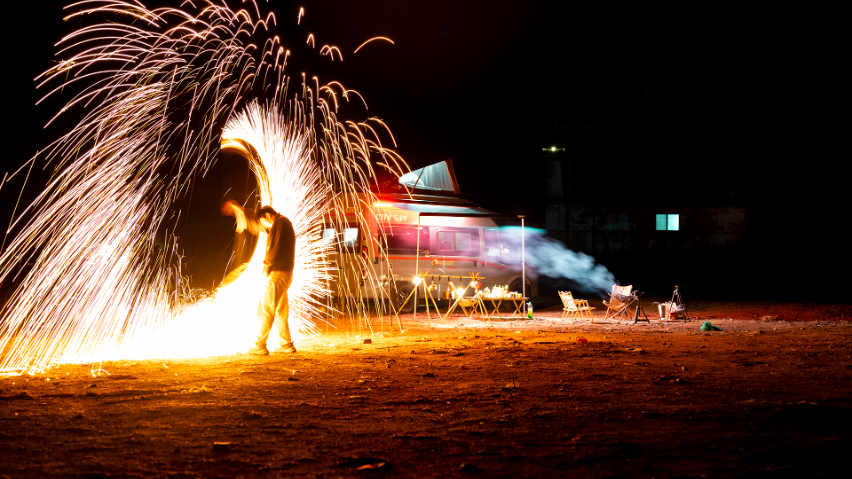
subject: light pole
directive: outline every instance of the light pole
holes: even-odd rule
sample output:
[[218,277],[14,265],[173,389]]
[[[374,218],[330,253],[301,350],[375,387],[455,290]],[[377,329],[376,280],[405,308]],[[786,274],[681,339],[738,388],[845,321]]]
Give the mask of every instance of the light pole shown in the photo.
[[[525,215],[517,215],[521,219],[522,233],[522,297],[526,299],[525,286],[525,237],[524,239],[525,231]],[[527,303],[524,299],[524,315],[528,314],[527,313]]]

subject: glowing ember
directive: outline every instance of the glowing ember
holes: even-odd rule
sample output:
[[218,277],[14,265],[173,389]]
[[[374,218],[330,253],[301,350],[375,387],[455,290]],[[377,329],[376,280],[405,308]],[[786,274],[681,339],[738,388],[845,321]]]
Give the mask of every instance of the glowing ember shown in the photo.
[[[248,39],[277,21],[272,13],[262,18],[258,7],[233,11],[220,2],[183,2],[194,10],[148,9],[138,3],[113,0],[92,0],[71,5],[79,9],[67,17],[97,20],[60,41],[60,55],[71,57],[39,77],[40,85],[59,82],[47,95],[74,88],[80,91],[56,116],[70,110],[83,110],[83,120],[28,164],[45,161],[57,169],[44,191],[17,220],[27,222],[0,257],[0,282],[16,277],[26,263],[33,263],[3,310],[0,326],[1,371],[41,371],[55,363],[95,361],[112,358],[192,357],[232,353],[249,348],[257,332],[256,305],[263,288],[262,261],[265,237],[242,276],[205,299],[194,298],[180,269],[175,236],[166,230],[176,200],[185,194],[195,175],[207,171],[220,147],[240,151],[256,175],[261,200],[291,219],[298,237],[296,267],[290,292],[291,328],[296,339],[318,333],[319,307],[327,303],[333,272],[326,257],[335,246],[320,239],[323,222],[343,222],[343,210],[363,217],[363,203],[352,198],[368,196],[375,163],[401,175],[407,168],[401,159],[382,145],[378,132],[386,129],[378,119],[365,123],[341,122],[336,117],[338,97],[348,100],[352,90],[301,75],[300,93],[289,97],[284,69],[290,54],[274,36],[259,47]],[[343,57],[338,47],[324,45],[317,52],[339,61]],[[364,310],[354,294],[347,310]],[[166,238],[164,247],[155,240],[159,233]]]

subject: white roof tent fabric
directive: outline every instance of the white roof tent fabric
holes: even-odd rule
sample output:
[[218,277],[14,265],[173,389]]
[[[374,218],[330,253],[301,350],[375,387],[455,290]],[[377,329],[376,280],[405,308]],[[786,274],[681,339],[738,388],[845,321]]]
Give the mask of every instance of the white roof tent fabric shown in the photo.
[[459,192],[450,160],[437,163],[403,174],[399,179],[400,184],[412,189],[416,189],[447,192],[455,194],[459,194]]
[[428,204],[409,203],[399,202],[388,202],[387,205],[400,210],[404,210],[416,213],[420,216],[435,216],[458,217],[505,217],[505,215],[500,214],[478,207],[463,207],[450,205]]

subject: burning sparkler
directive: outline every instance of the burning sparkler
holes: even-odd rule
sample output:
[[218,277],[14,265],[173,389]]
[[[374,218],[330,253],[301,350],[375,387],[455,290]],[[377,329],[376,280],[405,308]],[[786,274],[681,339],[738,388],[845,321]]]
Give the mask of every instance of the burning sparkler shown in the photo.
[[[237,352],[253,342],[256,299],[262,291],[261,254],[256,254],[241,278],[199,301],[192,295],[180,267],[175,236],[168,232],[164,249],[156,246],[154,238],[164,230],[174,202],[184,194],[195,176],[209,169],[220,146],[240,152],[256,176],[260,199],[291,219],[299,241],[290,302],[291,322],[304,335],[316,334],[320,307],[326,303],[334,270],[327,257],[333,247],[318,235],[324,221],[343,222],[343,210],[361,215],[365,208],[356,193],[369,195],[375,164],[401,175],[408,167],[380,139],[386,129],[382,121],[344,122],[336,118],[338,97],[348,100],[354,92],[335,82],[324,85],[302,74],[301,92],[288,97],[289,78],[284,71],[290,54],[275,35],[259,47],[251,39],[277,22],[273,13],[262,18],[259,8],[232,10],[220,2],[183,2],[190,10],[170,8],[148,9],[138,1],[90,0],[73,4],[67,19],[84,16],[95,21],[59,41],[60,55],[71,57],[38,77],[39,86],[56,83],[46,96],[73,88],[79,92],[56,115],[75,109],[84,112],[78,124],[30,162],[54,163],[55,174],[40,196],[17,219],[28,219],[0,258],[0,282],[17,276],[25,263],[33,263],[3,310],[0,325],[0,371],[41,371],[53,364],[114,358],[190,357]],[[318,52],[338,60],[343,59],[337,47],[325,45]],[[364,309],[356,303],[348,309]]]

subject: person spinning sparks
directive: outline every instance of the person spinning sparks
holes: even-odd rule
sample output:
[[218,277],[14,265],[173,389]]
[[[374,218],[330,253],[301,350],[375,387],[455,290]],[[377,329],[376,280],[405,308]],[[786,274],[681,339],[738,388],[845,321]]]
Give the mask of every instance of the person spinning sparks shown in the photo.
[[228,272],[220,286],[228,285],[238,278],[245,270],[249,263],[257,242],[260,227],[255,210],[250,208],[245,208],[236,202],[229,199],[222,204],[219,211],[224,215],[234,217],[236,221],[232,255],[229,264]]
[[232,202],[222,208],[222,213],[237,218],[237,232],[241,233],[240,229],[252,231],[256,216],[258,231],[267,233],[267,243],[264,261],[264,273],[266,277],[266,286],[257,311],[260,327],[255,345],[247,353],[255,355],[268,355],[267,340],[276,317],[280,320],[279,333],[281,341],[281,353],[295,353],[296,349],[292,341],[288,322],[289,312],[287,291],[292,281],[294,265],[296,240],[293,226],[290,220],[277,212],[270,206],[263,206],[255,213],[251,210],[243,208]]
[[257,212],[261,230],[267,234],[267,242],[266,253],[264,260],[264,273],[267,278],[266,288],[258,308],[260,328],[255,346],[249,350],[249,354],[264,355],[269,353],[266,345],[269,333],[276,317],[280,319],[279,333],[281,340],[281,352],[288,353],[295,353],[296,349],[292,342],[288,321],[288,289],[291,284],[294,266],[296,237],[293,226],[290,220],[277,212],[270,206],[263,206]]

